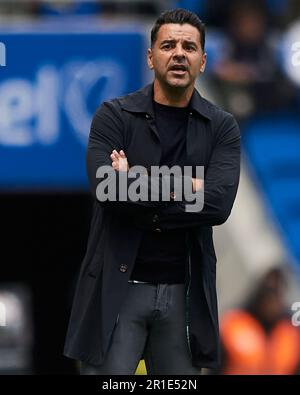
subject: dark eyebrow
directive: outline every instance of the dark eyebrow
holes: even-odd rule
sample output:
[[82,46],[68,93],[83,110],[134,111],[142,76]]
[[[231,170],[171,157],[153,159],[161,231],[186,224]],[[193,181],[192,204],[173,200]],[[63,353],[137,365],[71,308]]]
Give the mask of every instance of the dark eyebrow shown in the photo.
[[196,42],[188,40],[186,40],[185,43],[190,44],[197,46]]
[[[168,39],[163,41],[159,44],[162,45],[168,43],[173,43],[177,41],[174,39]],[[190,45],[193,45],[197,47],[197,45],[194,41],[186,40],[183,42],[186,43]]]
[[161,45],[167,43],[172,43],[177,42],[173,39],[168,39],[163,41],[162,40]]
[[196,42],[188,40],[185,40],[184,43],[185,45],[189,45],[195,47],[193,48],[198,48],[200,45],[199,43],[199,46],[198,46]]

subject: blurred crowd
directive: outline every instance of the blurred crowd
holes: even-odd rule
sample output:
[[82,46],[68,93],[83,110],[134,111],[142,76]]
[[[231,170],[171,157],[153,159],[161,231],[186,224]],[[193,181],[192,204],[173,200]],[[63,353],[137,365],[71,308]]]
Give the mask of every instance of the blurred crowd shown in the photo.
[[133,11],[137,13],[156,13],[163,10],[171,8],[179,7],[188,9],[202,16],[209,25],[226,28],[227,22],[231,14],[233,9],[246,2],[254,7],[259,7],[266,15],[270,26],[282,29],[286,28],[295,18],[300,16],[300,8],[299,1],[295,0],[224,0],[120,0],[0,0],[0,7],[1,13],[22,14],[20,13],[34,14],[55,13],[59,14],[90,13],[100,13],[109,10],[119,11],[131,13]]
[[226,312],[221,316],[220,327],[223,354],[222,365],[219,373],[224,374],[289,375],[300,374],[300,332],[299,327],[293,325],[290,306],[287,305],[285,296],[288,284],[285,270],[281,267],[275,267],[265,273],[254,289],[245,304]]

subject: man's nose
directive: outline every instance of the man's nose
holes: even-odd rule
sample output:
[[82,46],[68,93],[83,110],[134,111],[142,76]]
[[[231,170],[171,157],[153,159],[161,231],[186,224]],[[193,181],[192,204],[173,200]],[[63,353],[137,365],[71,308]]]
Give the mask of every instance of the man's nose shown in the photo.
[[174,49],[173,55],[174,59],[175,57],[178,58],[184,58],[185,56],[185,52],[182,47],[181,45],[177,45]]

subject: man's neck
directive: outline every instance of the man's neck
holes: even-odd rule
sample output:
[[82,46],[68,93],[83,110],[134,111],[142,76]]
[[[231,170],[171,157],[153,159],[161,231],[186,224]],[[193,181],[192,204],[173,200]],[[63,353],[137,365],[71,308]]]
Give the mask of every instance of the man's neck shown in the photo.
[[191,86],[186,89],[181,89],[162,86],[158,80],[154,80],[154,98],[153,96],[154,101],[160,104],[176,107],[187,107],[189,103],[194,90],[194,86]]

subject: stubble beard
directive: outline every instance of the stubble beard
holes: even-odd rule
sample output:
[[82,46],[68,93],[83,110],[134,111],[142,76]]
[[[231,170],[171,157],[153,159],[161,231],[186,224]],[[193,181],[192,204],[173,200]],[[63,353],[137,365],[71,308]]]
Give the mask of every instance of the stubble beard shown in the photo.
[[178,91],[185,90],[191,86],[193,82],[190,78],[181,78],[183,79],[177,78],[168,78],[168,76],[166,74],[165,76],[161,78],[157,78],[159,79],[161,84],[167,89],[170,90],[174,90]]

